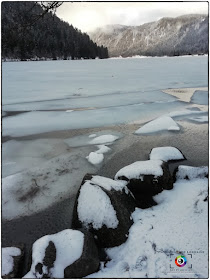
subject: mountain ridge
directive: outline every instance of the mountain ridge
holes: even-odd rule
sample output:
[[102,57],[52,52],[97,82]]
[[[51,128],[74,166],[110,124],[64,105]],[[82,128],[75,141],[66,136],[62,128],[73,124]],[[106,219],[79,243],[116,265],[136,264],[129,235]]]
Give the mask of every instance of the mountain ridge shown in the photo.
[[137,55],[154,56],[162,56],[166,55],[171,56],[177,55],[200,54],[208,53],[208,15],[202,14],[189,14],[187,15],[183,15],[175,18],[167,17],[162,18],[156,21],[150,22],[137,26],[110,25],[100,28],[98,28],[94,31],[89,33],[91,39],[95,42],[108,48],[110,57],[120,56],[125,57]]

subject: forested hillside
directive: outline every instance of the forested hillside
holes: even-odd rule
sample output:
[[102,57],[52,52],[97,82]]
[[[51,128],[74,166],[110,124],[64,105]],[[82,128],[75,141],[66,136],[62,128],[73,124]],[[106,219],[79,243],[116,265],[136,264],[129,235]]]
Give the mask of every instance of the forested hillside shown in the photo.
[[78,59],[82,58],[87,59],[93,59],[97,57],[102,58],[108,58],[108,49],[100,45],[100,47],[90,39],[88,35],[84,33],[65,22],[61,20],[51,12],[49,12],[40,18],[43,13],[41,6],[35,2],[30,2],[16,1],[14,2],[2,2],[1,8],[2,22],[2,59],[18,59],[22,60],[33,59],[37,60],[44,59]]

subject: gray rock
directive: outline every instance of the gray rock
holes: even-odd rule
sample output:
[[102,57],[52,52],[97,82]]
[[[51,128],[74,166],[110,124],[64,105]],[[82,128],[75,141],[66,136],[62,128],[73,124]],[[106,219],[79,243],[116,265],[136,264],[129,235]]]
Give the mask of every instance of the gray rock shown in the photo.
[[143,174],[144,173],[139,174],[139,178],[128,178],[125,176],[119,176],[116,174],[115,178],[121,180],[125,180],[128,182],[127,186],[134,196],[137,202],[137,206],[144,209],[153,206],[157,204],[153,199],[152,197],[161,192],[164,190],[169,190],[173,188],[173,180],[169,170],[168,165],[166,162],[162,162],[162,163],[161,167],[163,171],[163,175],[162,176],[158,176]]

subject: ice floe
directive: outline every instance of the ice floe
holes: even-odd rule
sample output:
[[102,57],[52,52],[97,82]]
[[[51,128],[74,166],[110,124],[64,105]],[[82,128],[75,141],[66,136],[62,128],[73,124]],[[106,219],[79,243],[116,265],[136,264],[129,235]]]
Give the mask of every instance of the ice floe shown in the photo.
[[2,248],[2,259],[1,257],[2,265],[2,276],[5,276],[11,273],[14,269],[14,257],[16,256],[20,256],[21,254],[21,250],[19,248],[13,247],[4,247],[6,248]]
[[[42,278],[44,274],[50,275],[50,278],[64,278],[64,272],[65,268],[73,263],[81,257],[83,249],[84,239],[84,235],[82,232],[75,230],[67,229],[62,231],[55,234],[49,235],[44,236],[36,241],[33,245],[32,250],[32,263],[30,271],[23,278]],[[45,265],[42,266],[42,271],[40,274],[35,268],[38,263],[42,264],[45,256],[46,248],[48,247],[50,240],[55,245],[56,251],[56,258],[54,262],[52,267],[48,271],[48,267]]]
[[208,123],[208,116],[200,116],[196,117],[192,117],[188,119],[199,123]]
[[183,155],[177,148],[168,146],[170,147],[159,147],[153,148],[149,156],[150,158],[150,160],[162,160],[168,162],[166,161],[177,160],[181,160],[185,159]]
[[79,219],[87,228],[90,223],[94,229],[98,229],[105,225],[109,228],[116,228],[119,222],[116,215],[116,212],[113,207],[110,199],[106,193],[98,186],[91,183],[91,181],[86,181],[82,187],[81,187],[79,196],[77,210]]
[[109,144],[117,140],[118,138],[119,140],[119,137],[114,135],[102,135],[100,136],[99,136],[95,138],[88,143],[93,144]]
[[137,130],[136,129],[135,134],[146,134],[158,132],[163,131],[176,131],[180,130],[179,126],[178,125],[171,117],[167,116],[162,116],[158,118],[150,122],[149,122]]

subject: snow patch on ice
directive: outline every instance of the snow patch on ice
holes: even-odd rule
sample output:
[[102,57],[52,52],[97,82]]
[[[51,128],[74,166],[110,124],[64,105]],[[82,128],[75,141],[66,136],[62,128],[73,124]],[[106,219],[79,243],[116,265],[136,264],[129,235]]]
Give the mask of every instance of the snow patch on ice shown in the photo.
[[66,113],[70,113],[74,111],[75,110],[66,110]]
[[116,212],[113,207],[110,199],[106,193],[98,186],[91,183],[91,181],[86,181],[82,187],[81,187],[79,196],[77,209],[78,215],[79,220],[88,228],[91,223],[94,229],[100,229],[104,224],[109,228],[115,228],[118,226],[119,222],[116,215]]
[[96,137],[96,134],[93,134],[89,135],[89,138],[93,138]]
[[94,165],[100,164],[103,160],[104,159],[104,155],[102,153],[92,152],[86,157],[89,162]]
[[98,145],[96,146],[100,149],[96,151],[96,153],[101,154],[103,154],[109,152],[111,149],[105,145]]
[[177,124],[171,117],[167,116],[162,116],[146,124],[137,130],[136,129],[135,134],[146,134],[158,132],[162,131],[173,130],[180,130],[179,126]]
[[14,267],[14,259],[13,257],[22,255],[21,254],[21,250],[19,248],[13,247],[4,247],[6,248],[2,248],[2,276],[3,276],[7,275],[13,271]]
[[42,263],[45,256],[45,251],[48,246],[50,241],[54,243],[56,250],[56,259],[54,263],[52,268],[49,269],[49,274],[50,278],[64,278],[64,269],[73,263],[81,257],[83,251],[84,241],[84,235],[82,232],[75,230],[67,229],[62,231],[55,234],[49,235],[44,236],[36,241],[33,245],[32,252],[32,265],[28,275],[27,273],[24,278],[28,278],[28,277],[33,275],[33,278],[42,278],[43,274],[47,272],[47,267],[43,264],[43,271],[40,275],[35,269],[35,268],[38,263]]
[[167,147],[159,147],[153,148],[150,154],[150,160],[162,160],[168,162],[166,161],[175,160],[180,160],[184,159],[184,157],[182,153],[176,148],[174,147],[170,147],[171,146]]
[[129,179],[137,179],[141,178],[142,175],[148,175],[161,176],[163,175],[163,171],[161,166],[163,162],[160,160],[148,160],[146,161],[138,161],[125,167],[121,169],[116,173],[115,178],[116,180],[123,176]]

